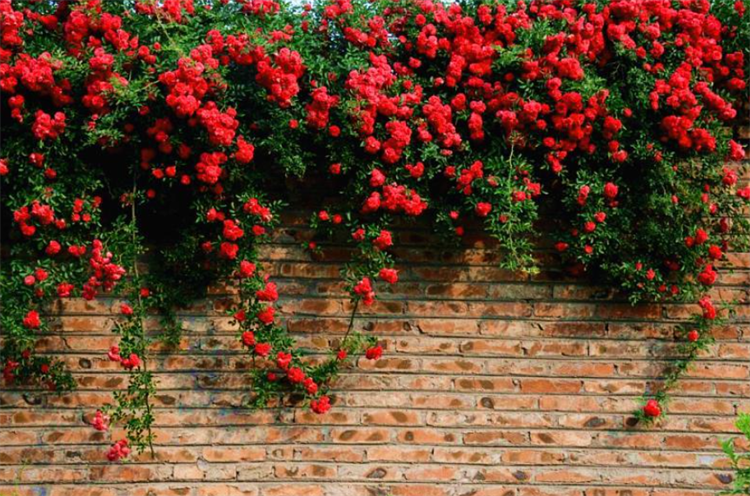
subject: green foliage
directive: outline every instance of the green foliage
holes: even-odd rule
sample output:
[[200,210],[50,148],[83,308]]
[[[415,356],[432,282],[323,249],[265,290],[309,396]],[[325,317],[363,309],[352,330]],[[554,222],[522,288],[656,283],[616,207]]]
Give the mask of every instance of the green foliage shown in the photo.
[[[736,450],[734,440],[728,439],[721,444],[723,450],[729,458],[735,473],[732,490],[727,491],[722,494],[743,495],[750,494],[750,452],[741,453]],[[746,442],[750,442],[750,414],[740,414],[736,424],[737,429],[744,435]]]

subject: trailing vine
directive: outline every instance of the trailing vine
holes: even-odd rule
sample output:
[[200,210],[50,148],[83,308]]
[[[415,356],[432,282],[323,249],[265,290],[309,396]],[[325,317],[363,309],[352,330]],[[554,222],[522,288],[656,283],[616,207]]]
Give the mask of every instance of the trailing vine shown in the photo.
[[[735,475],[732,489],[721,493],[723,494],[742,495],[750,494],[750,454],[747,450],[741,451],[735,447],[735,441],[732,439],[727,439],[721,443],[723,451],[727,454],[730,463],[735,472]],[[746,441],[750,441],[750,414],[740,414],[735,425]]]
[[[635,412],[635,419],[646,424],[651,424],[662,416],[662,411],[667,405],[670,399],[669,393],[675,387],[682,376],[689,371],[691,365],[698,357],[700,352],[707,352],[715,340],[712,332],[713,328],[726,322],[726,320],[719,317],[719,310],[715,307],[710,298],[705,296],[698,301],[701,308],[701,313],[694,316],[689,323],[677,327],[675,338],[679,343],[675,351],[677,356],[668,364],[662,375],[660,383],[650,397],[643,397],[642,402],[642,407]],[[726,305],[726,311],[731,312],[731,305]]]
[[138,266],[140,257],[144,251],[138,236],[138,228],[136,210],[139,201],[137,179],[134,174],[132,191],[126,202],[130,204],[131,221],[128,229],[131,235],[130,256],[130,267],[132,267],[132,278],[129,282],[128,292],[134,304],[121,303],[120,312],[125,320],[115,323],[115,331],[120,337],[119,345],[113,345],[107,355],[110,360],[118,363],[129,372],[129,382],[125,391],[115,391],[114,396],[115,403],[97,411],[92,423],[96,430],[107,430],[110,422],[120,423],[125,426],[127,436],[113,444],[106,456],[112,462],[128,456],[131,444],[142,452],[147,446],[154,457],[152,425],[154,421],[151,399],[157,390],[152,375],[148,370],[147,350],[152,341],[148,338],[144,324],[147,307],[145,301],[150,295],[149,287],[143,285]]
[[[658,388],[648,393],[636,418],[651,421],[661,416],[672,388],[698,354],[709,347],[721,304],[709,296],[727,252],[747,249],[750,224],[746,216],[750,187],[738,183],[746,152],[733,137],[738,105],[748,99],[746,66],[750,36],[745,1],[672,0],[512,0],[444,2],[425,0],[328,0],[297,6],[272,0],[85,0],[50,2],[0,0],[0,82],[4,144],[0,160],[1,210],[8,263],[2,266],[1,362],[6,386],[44,385],[59,392],[72,389],[76,382],[59,358],[34,350],[39,336],[48,331],[51,302],[79,296],[90,300],[103,293],[123,298],[109,359],[128,374],[128,385],[89,420],[97,430],[123,423],[128,435],[113,444],[107,456],[113,461],[152,447],[154,378],[147,366],[149,345],[177,346],[183,333],[175,308],[201,297],[209,284],[227,284],[237,294],[227,312],[252,368],[248,406],[301,405],[321,414],[331,409],[331,390],[341,369],[361,359],[378,359],[383,351],[375,336],[355,332],[357,309],[373,304],[383,284],[396,284],[393,223],[404,218],[429,217],[445,237],[459,242],[470,223],[480,221],[486,233],[500,242],[503,269],[537,272],[534,250],[539,239],[552,239],[555,252],[570,274],[596,278],[624,291],[632,302],[659,301],[701,305],[700,314],[677,331],[679,359],[673,360]],[[258,245],[273,235],[291,191],[310,188],[326,191],[310,222],[322,237],[345,236],[355,250],[342,272],[353,308],[347,332],[324,353],[300,348],[274,313],[279,291],[259,261]],[[147,321],[158,317],[160,329],[152,332]]]

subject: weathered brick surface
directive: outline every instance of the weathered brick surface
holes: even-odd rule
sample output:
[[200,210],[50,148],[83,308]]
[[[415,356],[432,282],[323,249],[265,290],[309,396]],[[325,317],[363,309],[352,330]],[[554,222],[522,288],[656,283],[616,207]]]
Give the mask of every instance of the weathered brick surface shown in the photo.
[[[381,336],[387,351],[382,361],[364,362],[341,377],[333,411],[323,417],[291,408],[254,412],[240,408],[246,396],[248,362],[223,311],[234,296],[229,288],[213,288],[210,297],[180,312],[188,330],[176,352],[154,346],[151,362],[160,385],[156,399],[156,460],[145,454],[126,464],[108,464],[103,456],[110,438],[85,423],[96,407],[110,400],[110,390],[124,387],[127,377],[105,357],[114,341],[111,312],[119,303],[112,300],[68,300],[55,304],[56,330],[41,340],[41,350],[61,355],[74,371],[80,388],[65,397],[18,391],[0,391],[0,494],[60,496],[237,496],[713,496],[729,479],[718,442],[732,433],[735,413],[750,410],[750,255],[736,253],[715,294],[742,302],[736,320],[716,331],[717,342],[676,390],[669,417],[656,429],[633,428],[628,420],[640,394],[655,381],[674,347],[671,337],[675,325],[698,307],[668,304],[632,306],[608,288],[564,277],[542,252],[545,271],[531,278],[496,269],[497,254],[485,240],[476,239],[464,250],[440,249],[424,229],[415,228],[399,233],[408,244],[398,250],[402,282],[381,292],[381,300],[357,316],[355,328]],[[338,272],[347,250],[333,246],[314,260],[300,246],[310,233],[293,222],[263,251],[268,271],[281,286],[280,314],[300,341],[315,351],[324,349],[344,336],[350,309]]]

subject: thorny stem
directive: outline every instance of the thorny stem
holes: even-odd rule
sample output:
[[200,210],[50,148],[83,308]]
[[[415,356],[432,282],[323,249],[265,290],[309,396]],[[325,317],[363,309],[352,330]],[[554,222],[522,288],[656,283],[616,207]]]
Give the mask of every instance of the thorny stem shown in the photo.
[[[244,289],[242,283],[243,282],[240,282],[239,287],[239,295],[240,301],[242,306],[240,307],[243,311],[245,309],[244,304],[245,298],[244,300],[245,294]],[[257,368],[256,363],[256,355],[254,351],[251,355],[252,364],[252,368],[255,369]],[[241,322],[240,325],[241,327]]]
[[[646,397],[646,399],[651,398],[663,405],[670,399],[670,392],[674,389],[678,382],[697,358],[701,350],[706,349],[706,346],[713,342],[713,338],[710,333],[720,321],[712,320],[704,323],[701,327],[701,336],[706,335],[707,339],[701,337],[699,342],[684,342],[678,346],[678,350],[679,356],[670,362],[665,368],[660,379],[661,385],[654,385],[655,390],[651,395]],[[636,418],[647,423],[652,423],[655,419],[650,417],[644,417],[641,410],[636,411]],[[697,319],[696,326],[699,326],[700,319]],[[686,336],[681,336],[682,340]]]
[[691,363],[697,358],[698,350],[696,347],[691,347],[687,354],[680,358],[670,365],[664,375],[664,381],[661,389],[661,393],[666,395],[674,387],[681,377],[687,370]]
[[360,298],[356,298],[354,302],[354,306],[350,317],[350,321],[346,332],[342,341],[342,346],[345,344],[348,336],[352,330],[356,314],[360,300]]
[[[346,341],[351,332],[353,328],[355,318],[360,300],[360,298],[356,298],[354,301],[354,305],[351,314],[349,323],[348,328],[340,344],[339,349],[345,349]],[[323,385],[325,385],[326,391],[333,377],[328,377]],[[335,357],[332,359],[335,361]]]

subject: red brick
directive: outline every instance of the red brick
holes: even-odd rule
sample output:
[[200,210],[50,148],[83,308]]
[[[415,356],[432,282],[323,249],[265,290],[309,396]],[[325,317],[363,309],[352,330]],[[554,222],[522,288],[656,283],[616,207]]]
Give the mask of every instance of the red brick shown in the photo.
[[261,496],[323,496],[325,493],[323,487],[314,485],[296,485],[286,484],[280,485],[276,484],[274,485],[262,487],[260,492]]
[[266,459],[266,450],[262,448],[252,448],[228,446],[216,447],[205,447],[202,452],[202,457],[209,462],[236,462],[259,461]]
[[[120,304],[118,299],[68,299],[51,306],[53,332],[40,336],[39,351],[58,355],[73,369],[80,391],[59,395],[2,389],[0,403],[0,494],[11,493],[16,480],[19,495],[78,496],[579,496],[712,496],[720,490],[727,466],[717,442],[735,433],[735,411],[750,411],[750,340],[748,304],[738,308],[739,319],[714,329],[717,345],[703,355],[687,377],[679,382],[666,419],[649,429],[627,423],[645,388],[657,385],[667,358],[674,356],[676,324],[697,312],[696,304],[629,305],[620,294],[594,282],[563,277],[544,244],[538,254],[544,269],[534,278],[497,269],[500,256],[494,244],[472,235],[465,250],[434,247],[427,226],[402,224],[396,228],[398,238],[409,242],[397,248],[401,280],[396,286],[379,288],[380,300],[357,315],[355,330],[378,337],[386,350],[382,361],[362,360],[333,384],[334,410],[322,416],[305,409],[275,408],[255,412],[241,408],[247,394],[249,361],[224,310],[237,300],[237,287],[223,283],[209,289],[209,296],[178,311],[188,330],[175,351],[154,343],[149,356],[160,389],[153,399],[156,417],[156,459],[146,452],[123,464],[108,464],[103,457],[112,440],[124,436],[121,427],[102,434],[88,426],[94,410],[111,399],[111,390],[126,387],[127,375],[106,358],[106,350],[117,341],[110,312]],[[350,256],[351,246],[327,245],[321,258],[313,258],[297,243],[314,235],[297,215],[284,215],[284,224],[261,249],[265,272],[275,278],[282,295],[278,313],[300,344],[319,356],[338,346],[347,328],[351,305],[339,274],[340,264]],[[741,268],[731,274],[722,263],[720,284],[712,292],[717,299],[737,298],[746,303],[750,261],[746,254],[730,254],[729,263]],[[156,332],[159,319],[148,318],[145,327]]]

